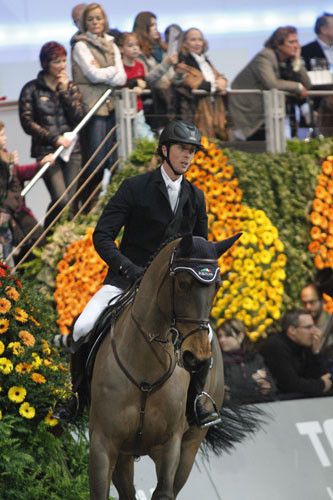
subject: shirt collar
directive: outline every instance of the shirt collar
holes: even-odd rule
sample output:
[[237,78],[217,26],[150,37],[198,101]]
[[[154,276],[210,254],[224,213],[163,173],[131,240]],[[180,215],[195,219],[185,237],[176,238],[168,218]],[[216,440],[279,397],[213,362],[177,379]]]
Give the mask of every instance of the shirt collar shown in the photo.
[[322,41],[321,39],[317,38],[317,41],[319,45],[320,45],[323,50],[331,50],[333,49],[333,45],[329,45]]
[[180,176],[177,180],[173,181],[168,175],[165,170],[163,166],[161,166],[161,173],[167,188],[169,185],[174,186],[180,188],[180,185],[182,181],[183,177],[184,176]]

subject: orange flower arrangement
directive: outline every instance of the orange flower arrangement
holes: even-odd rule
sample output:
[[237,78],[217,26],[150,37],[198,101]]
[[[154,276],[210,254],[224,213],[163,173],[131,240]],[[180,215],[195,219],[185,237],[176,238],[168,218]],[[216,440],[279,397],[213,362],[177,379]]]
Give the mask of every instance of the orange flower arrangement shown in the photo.
[[[219,241],[232,235],[239,231],[241,226],[241,220],[244,216],[245,208],[241,203],[242,199],[242,192],[238,185],[238,180],[233,178],[234,170],[232,166],[228,165],[227,158],[221,149],[217,148],[215,144],[209,143],[207,139],[203,137],[202,142],[206,152],[201,151],[196,154],[190,170],[186,174],[186,178],[204,192],[207,206],[209,230],[209,239],[215,241]],[[233,259],[233,250],[224,258],[220,260],[221,272],[226,272],[232,269]]]
[[58,323],[62,334],[68,334],[73,321],[82,311],[89,300],[101,287],[107,272],[107,267],[103,260],[99,257],[94,248],[92,238],[93,228],[89,228],[83,238],[70,244],[63,258],[58,265],[59,274],[56,279],[56,289],[54,295],[57,306],[57,311],[59,315]]
[[[310,219],[312,226],[310,234],[312,240],[308,247],[309,252],[314,255],[314,264],[317,269],[322,269],[325,267],[333,267],[333,208],[332,204],[333,186],[333,156],[329,156],[322,163],[321,168],[322,172],[317,176],[318,184],[315,191],[315,197],[312,204],[312,211],[310,215]],[[333,299],[324,295],[326,303],[325,309],[332,313],[333,311]]]

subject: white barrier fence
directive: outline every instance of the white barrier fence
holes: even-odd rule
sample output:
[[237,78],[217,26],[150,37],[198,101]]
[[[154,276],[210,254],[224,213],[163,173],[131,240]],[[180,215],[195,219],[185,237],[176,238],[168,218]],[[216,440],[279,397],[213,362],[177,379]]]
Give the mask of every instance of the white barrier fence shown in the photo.
[[[270,414],[267,423],[255,436],[249,438],[243,443],[236,445],[235,450],[220,457],[210,454],[208,462],[199,454],[188,480],[176,500],[184,500],[314,500],[333,500],[333,422],[332,413],[333,397],[319,398],[277,402],[259,405]],[[137,494],[137,500],[149,500],[156,485],[154,466],[150,458],[144,457],[135,465],[135,483]],[[110,494],[117,498],[113,486]]]

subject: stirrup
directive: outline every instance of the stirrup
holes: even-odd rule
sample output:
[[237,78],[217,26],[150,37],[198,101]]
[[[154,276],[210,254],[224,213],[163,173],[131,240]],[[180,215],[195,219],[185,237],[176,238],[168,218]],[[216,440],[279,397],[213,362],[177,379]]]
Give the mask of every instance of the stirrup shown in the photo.
[[[211,426],[219,424],[222,421],[214,399],[209,394],[204,391],[202,392],[196,396],[194,403],[194,413],[196,422],[199,427],[203,429]],[[200,425],[200,421],[197,410],[197,405],[199,401],[203,396],[209,399],[211,402],[214,409],[215,415],[216,413],[216,418],[213,420],[204,424]],[[207,412],[209,411],[205,409]]]
[[[60,421],[64,421],[68,423],[73,423],[76,419],[79,413],[80,405],[79,396],[77,392],[70,391],[71,396],[68,400],[60,404],[61,400],[58,400],[55,405],[53,411],[53,417]],[[69,408],[69,404],[74,402],[75,400],[75,406]]]

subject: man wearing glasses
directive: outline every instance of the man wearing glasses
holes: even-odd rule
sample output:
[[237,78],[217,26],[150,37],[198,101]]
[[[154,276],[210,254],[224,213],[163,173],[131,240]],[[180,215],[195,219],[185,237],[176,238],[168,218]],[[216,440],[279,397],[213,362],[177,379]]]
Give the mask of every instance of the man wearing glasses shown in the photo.
[[266,364],[275,380],[282,399],[288,399],[332,395],[332,387],[331,374],[327,373],[320,350],[322,335],[321,331],[315,326],[312,315],[307,311],[300,309],[293,309],[286,312],[281,322],[281,332],[268,338],[261,348],[261,353],[264,357]]

